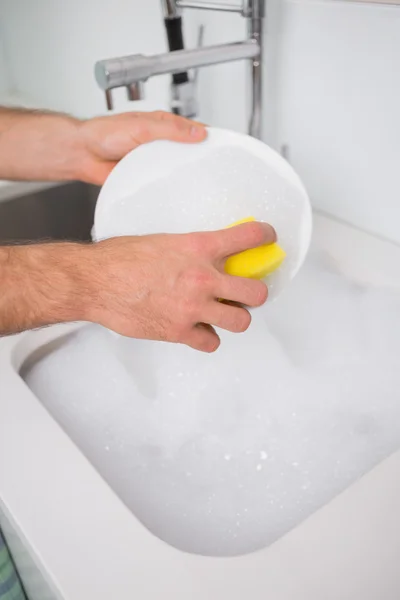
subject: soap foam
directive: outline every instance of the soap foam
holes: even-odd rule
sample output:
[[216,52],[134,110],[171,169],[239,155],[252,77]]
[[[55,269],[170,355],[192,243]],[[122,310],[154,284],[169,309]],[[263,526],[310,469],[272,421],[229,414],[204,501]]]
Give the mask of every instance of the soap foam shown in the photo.
[[155,534],[177,548],[194,553],[225,556],[247,553],[268,546],[400,447],[400,296],[388,290],[357,286],[334,271],[320,254],[312,254],[297,278],[278,301],[255,312],[251,330],[239,336],[222,332],[222,346],[215,355],[203,355],[183,346],[131,340],[114,336],[99,326],[85,326],[26,372],[24,377],[31,388],[131,510]]

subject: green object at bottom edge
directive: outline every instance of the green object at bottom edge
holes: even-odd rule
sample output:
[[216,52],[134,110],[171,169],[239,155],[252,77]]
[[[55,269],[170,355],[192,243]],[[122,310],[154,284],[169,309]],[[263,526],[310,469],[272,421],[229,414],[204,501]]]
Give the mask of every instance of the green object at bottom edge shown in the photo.
[[10,554],[0,530],[0,600],[27,600]]

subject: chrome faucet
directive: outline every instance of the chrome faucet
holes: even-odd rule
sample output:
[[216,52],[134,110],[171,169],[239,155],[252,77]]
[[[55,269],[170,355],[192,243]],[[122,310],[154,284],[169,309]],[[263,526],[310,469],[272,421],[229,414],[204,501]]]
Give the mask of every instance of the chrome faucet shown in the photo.
[[[196,76],[191,78],[188,73],[201,67],[246,59],[250,62],[252,75],[252,106],[249,127],[249,134],[257,138],[261,138],[262,88],[263,25],[265,13],[265,0],[243,0],[242,6],[214,2],[179,0],[162,0],[170,50],[169,53],[151,56],[134,55],[99,61],[95,66],[95,74],[98,85],[105,91],[108,110],[112,109],[112,89],[126,86],[129,100],[136,100],[142,98],[142,84],[151,77],[168,73],[172,75],[172,111],[193,118],[197,112],[196,101]],[[193,9],[214,10],[238,13],[248,20],[249,38],[240,42],[204,47],[201,44],[194,50],[183,49],[183,38],[181,30],[181,9]]]

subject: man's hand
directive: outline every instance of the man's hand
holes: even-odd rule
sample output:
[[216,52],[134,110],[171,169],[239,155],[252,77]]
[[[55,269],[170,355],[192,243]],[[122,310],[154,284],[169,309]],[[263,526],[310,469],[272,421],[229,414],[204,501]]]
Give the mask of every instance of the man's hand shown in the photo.
[[263,304],[267,297],[267,288],[263,282],[226,275],[223,264],[228,256],[262,244],[275,242],[275,231],[269,225],[252,222],[217,232],[113,238],[93,245],[67,244],[54,244],[0,248],[0,335],[64,321],[89,321],[101,324],[125,336],[182,343],[202,351],[211,352],[219,347],[219,339],[212,326],[235,332],[245,331],[252,320],[245,306],[254,307]]
[[168,140],[186,143],[196,143],[204,140],[206,136],[205,126],[183,118],[170,113],[160,111],[151,113],[128,113],[91,119],[81,124],[79,130],[80,141],[83,149],[81,168],[79,179],[90,183],[103,184],[108,175],[119,160],[132,150],[143,144],[158,140]]
[[[250,223],[222,231],[179,235],[155,235],[151,236],[116,238],[101,242],[94,248],[98,273],[95,278],[96,284],[95,301],[89,308],[89,318],[125,336],[183,343],[201,351],[212,352],[219,346],[219,339],[212,326],[235,332],[244,332],[251,323],[250,313],[243,306],[253,307],[262,305],[267,300],[267,286],[259,281],[229,276],[224,271],[224,263],[228,256],[258,245],[275,242],[275,231],[268,224]],[[238,305],[223,303],[220,298]]]
[[0,179],[24,180],[48,180],[53,181],[76,180],[102,185],[115,164],[131,150],[142,144],[159,139],[165,139],[187,143],[201,142],[206,136],[206,128],[202,125],[168,113],[159,112],[151,113],[128,113],[96,118],[86,121],[80,121],[69,116],[51,113],[0,108]]
[[[247,224],[217,232],[118,238],[107,240],[95,245],[53,244],[0,248],[0,335],[55,323],[82,320],[97,322],[127,336],[184,343],[197,349],[210,352],[218,348],[219,340],[213,326],[236,332],[244,331],[250,325],[250,314],[243,306],[259,306],[267,299],[267,288],[262,282],[228,276],[224,272],[224,263],[228,256],[252,247],[275,241],[275,233],[271,227],[257,223]],[[207,135],[204,126],[167,113],[132,113],[98,118],[83,122],[62,115],[13,110],[0,109],[0,177],[12,179],[60,180],[77,179],[101,185],[115,164],[131,150],[142,144],[158,139],[166,139],[190,143],[202,141]]]

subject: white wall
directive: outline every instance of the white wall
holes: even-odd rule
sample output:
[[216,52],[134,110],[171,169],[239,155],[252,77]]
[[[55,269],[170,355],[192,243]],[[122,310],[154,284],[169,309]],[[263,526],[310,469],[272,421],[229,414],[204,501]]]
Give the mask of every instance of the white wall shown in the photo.
[[6,59],[5,46],[5,41],[3,32],[1,26],[1,21],[0,24],[0,96],[4,95],[9,93],[11,89],[11,84],[10,75]]
[[316,207],[367,230],[374,231],[387,238],[400,242],[400,7],[345,2],[338,0],[285,0],[281,24],[281,47],[279,67],[279,109],[277,127],[279,145],[288,144],[289,160],[302,176]]
[[[87,116],[104,111],[104,99],[94,80],[93,67],[96,60],[109,57],[138,52],[162,52],[164,48],[164,34],[160,17],[158,0],[115,0],[111,2],[103,0],[0,0],[0,24],[4,33],[10,70],[19,93],[43,108],[68,111],[81,116]],[[148,83],[148,98],[161,107],[167,103],[167,88],[161,78]]]

